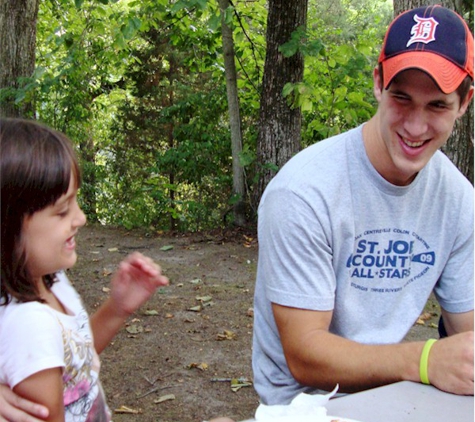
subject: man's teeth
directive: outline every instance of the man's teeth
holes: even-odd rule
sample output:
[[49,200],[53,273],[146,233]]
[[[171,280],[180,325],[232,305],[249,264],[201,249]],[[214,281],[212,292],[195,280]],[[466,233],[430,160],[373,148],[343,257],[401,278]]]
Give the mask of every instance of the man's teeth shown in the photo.
[[412,142],[406,139],[404,139],[404,143],[410,147],[414,147],[413,148],[422,146],[424,142],[425,141],[413,142]]

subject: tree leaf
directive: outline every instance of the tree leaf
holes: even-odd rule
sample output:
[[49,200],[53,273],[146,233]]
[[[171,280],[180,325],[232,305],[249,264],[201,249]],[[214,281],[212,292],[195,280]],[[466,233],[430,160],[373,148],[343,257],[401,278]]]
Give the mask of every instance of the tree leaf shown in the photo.
[[126,331],[131,334],[137,334],[143,332],[143,327],[135,324],[126,327]]
[[237,392],[240,389],[244,387],[247,387],[252,386],[252,382],[251,382],[246,379],[240,379],[242,378],[236,379],[236,378],[231,380],[231,389],[233,392]]
[[228,330],[224,330],[223,332],[218,334],[216,338],[217,341],[230,340],[234,340],[236,337],[236,333],[235,333],[232,331]]
[[210,302],[212,300],[212,296],[197,296],[196,299],[197,300],[201,302]]
[[197,305],[197,306],[192,307],[187,310],[195,312],[200,312],[202,309],[201,305]]
[[159,314],[158,311],[154,310],[145,310],[143,313],[144,315],[149,316],[154,316]]
[[142,413],[141,409],[138,410],[130,408],[126,406],[123,405],[113,411],[118,414],[138,414]]
[[200,362],[202,363],[192,363],[187,366],[188,369],[199,369],[203,371],[209,370],[208,369],[208,364],[204,362]]
[[199,284],[200,284],[202,280],[198,278],[199,279],[194,279],[189,282],[192,284],[196,284],[194,285]]
[[160,396],[158,399],[154,400],[154,404],[155,402],[156,404],[171,400],[175,400],[175,398],[176,398],[174,394],[166,394],[168,395]]

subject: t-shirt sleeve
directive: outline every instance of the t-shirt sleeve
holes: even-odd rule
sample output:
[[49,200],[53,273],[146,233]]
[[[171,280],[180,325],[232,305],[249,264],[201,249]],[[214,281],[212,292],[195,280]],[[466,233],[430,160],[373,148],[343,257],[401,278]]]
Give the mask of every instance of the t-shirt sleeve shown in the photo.
[[459,204],[458,233],[456,237],[447,263],[442,274],[435,287],[434,292],[442,308],[448,312],[455,313],[467,312],[474,309],[474,226],[473,203],[473,191],[470,186],[469,194],[465,195],[463,199]]
[[271,302],[286,306],[315,310],[333,310],[336,281],[332,263],[332,250],[328,237],[315,213],[314,209],[305,201],[290,190],[285,189],[275,189],[268,193],[265,203],[259,210],[260,216],[259,239],[263,239],[260,243],[259,260],[260,269],[266,278],[266,295]]
[[35,373],[47,369],[64,366],[64,351],[61,326],[57,318],[42,305],[36,302],[32,302],[15,306],[2,322],[2,331],[7,334],[2,339],[0,346],[0,352],[5,380],[11,388]]

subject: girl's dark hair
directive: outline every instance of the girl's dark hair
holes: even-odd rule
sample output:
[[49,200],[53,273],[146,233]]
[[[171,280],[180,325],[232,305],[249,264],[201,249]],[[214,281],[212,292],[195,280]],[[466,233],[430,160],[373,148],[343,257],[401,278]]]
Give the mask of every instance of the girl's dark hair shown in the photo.
[[[81,181],[80,169],[70,140],[63,134],[34,121],[19,119],[0,119],[0,173],[1,195],[1,231],[0,235],[1,255],[0,305],[6,305],[14,298],[21,302],[42,301],[26,265],[27,259],[22,233],[22,229],[25,218],[53,204],[68,190],[72,174],[79,189]],[[56,274],[50,274],[45,277],[48,287],[52,284]]]

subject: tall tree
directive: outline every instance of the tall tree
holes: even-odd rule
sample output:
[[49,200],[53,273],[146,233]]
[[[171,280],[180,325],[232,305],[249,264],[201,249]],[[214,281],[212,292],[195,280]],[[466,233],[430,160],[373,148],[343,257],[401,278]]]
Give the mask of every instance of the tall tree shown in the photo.
[[[465,115],[456,121],[453,132],[452,133],[443,149],[446,154],[473,185],[474,181],[474,106],[472,101]],[[473,1],[463,0],[393,0],[395,17],[405,10],[430,4],[440,4],[457,12],[467,20],[469,28],[473,28],[474,18],[474,8]]]
[[[154,0],[119,2],[112,0],[40,1],[37,32],[36,70],[34,76],[36,112],[39,119],[64,132],[77,144],[84,172],[80,200],[90,219],[96,211],[100,223],[168,229],[199,230],[220,226],[233,196],[233,177],[230,156],[230,131],[222,37],[218,1],[186,0],[178,1]],[[386,23],[386,12],[381,13],[381,0],[324,0],[313,3],[307,16],[309,31],[287,31],[288,35],[275,42],[275,54],[268,56],[268,69],[278,64],[277,54],[295,70],[290,58],[300,51],[305,55],[305,84],[288,75],[275,91],[283,111],[277,106],[267,114],[280,126],[274,139],[287,144],[294,140],[282,131],[294,107],[302,111],[302,136],[300,148],[364,121],[372,106],[365,101],[371,91],[370,74]],[[264,65],[268,4],[266,0],[234,2],[240,11],[227,20],[233,32],[243,150],[239,159],[246,172],[246,202],[249,185],[253,191],[257,180],[256,151],[262,75]],[[275,2],[270,5],[276,7],[269,31],[280,30],[275,23],[288,17],[289,4],[277,8]],[[278,169],[277,159],[260,161],[265,168]],[[275,150],[281,154],[284,147],[276,142]],[[277,79],[268,78],[271,86]],[[297,141],[293,151],[300,149]]]
[[17,106],[15,99],[18,95],[16,91],[23,88],[26,80],[32,77],[35,67],[36,29],[36,23],[38,14],[39,0],[0,0],[0,116],[11,117],[32,117],[34,112],[34,105],[31,97],[21,102]]
[[244,203],[245,194],[244,171],[243,167],[240,162],[240,155],[242,151],[242,138],[241,123],[237,82],[237,74],[236,70],[234,42],[232,29],[227,23],[226,17],[230,4],[229,0],[219,0],[219,6],[221,10],[221,28],[223,44],[223,50],[226,80],[226,85],[230,125],[232,152],[233,186],[233,194],[237,198],[233,206],[234,222],[237,226],[244,226],[246,222],[245,201]]
[[308,0],[289,1],[285,0],[270,0],[268,4],[268,13],[266,39],[267,45],[260,105],[259,130],[257,145],[257,159],[259,178],[254,196],[254,205],[257,210],[257,205],[267,184],[275,174],[300,148],[301,130],[301,112],[299,108],[292,107],[283,95],[283,89],[286,83],[296,83],[303,80],[304,61],[302,56],[299,52],[290,57],[284,57],[279,47],[291,39],[291,34],[299,28],[306,27]]

